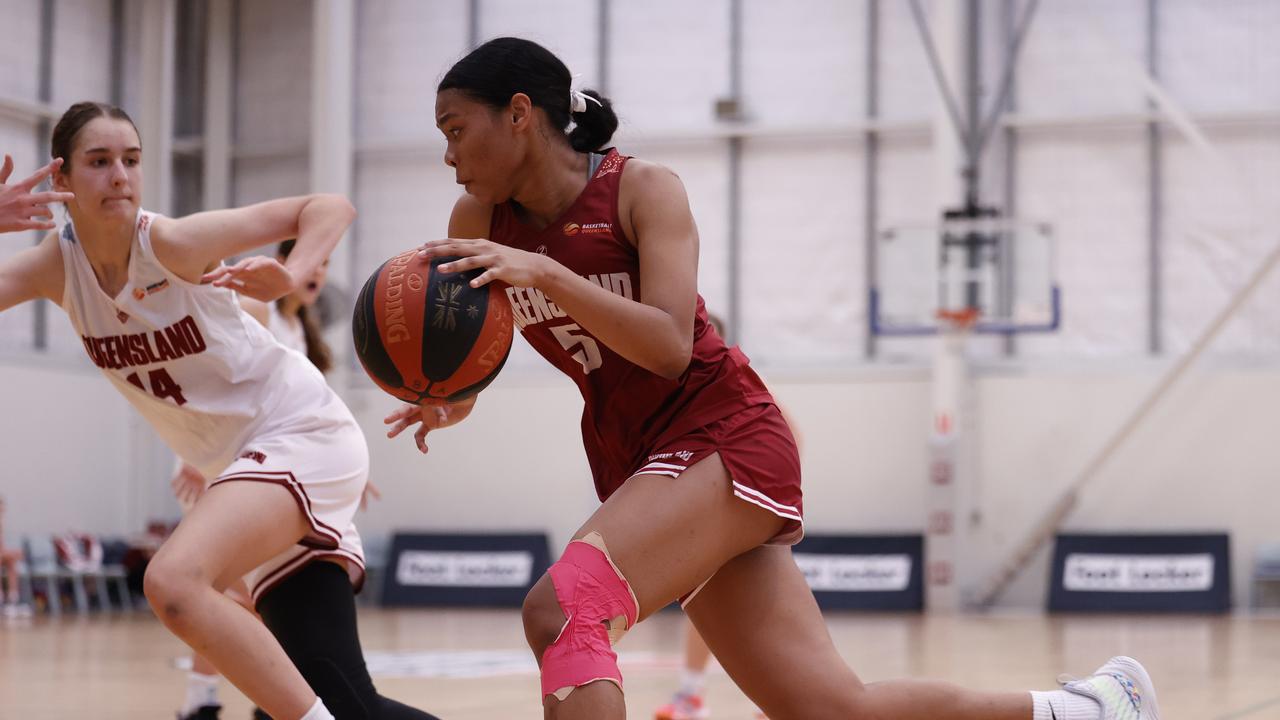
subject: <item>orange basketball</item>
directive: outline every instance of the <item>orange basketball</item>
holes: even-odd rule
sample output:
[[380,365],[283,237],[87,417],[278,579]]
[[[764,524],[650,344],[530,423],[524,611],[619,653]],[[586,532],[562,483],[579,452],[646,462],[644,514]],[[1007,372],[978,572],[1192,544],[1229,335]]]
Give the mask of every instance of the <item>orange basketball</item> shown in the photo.
[[389,259],[370,276],[357,298],[353,320],[353,334],[356,352],[366,372],[381,389],[406,402],[430,405],[461,401],[483,390],[496,376],[509,356],[513,333],[513,315],[501,288],[495,283],[472,289],[469,282],[484,271],[480,269],[461,273],[438,273],[437,266],[459,258],[421,259],[416,248]]

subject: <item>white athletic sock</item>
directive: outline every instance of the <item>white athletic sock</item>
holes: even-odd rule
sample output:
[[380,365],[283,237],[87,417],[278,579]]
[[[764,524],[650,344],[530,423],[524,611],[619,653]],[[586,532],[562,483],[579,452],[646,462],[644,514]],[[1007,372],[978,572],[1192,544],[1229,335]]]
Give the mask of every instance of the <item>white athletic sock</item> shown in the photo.
[[207,675],[194,672],[188,673],[186,696],[185,703],[181,710],[181,715],[186,716],[205,706],[220,705],[218,701],[218,686],[220,678],[218,675]]
[[330,712],[318,696],[315,703],[311,708],[300,720],[336,720]]
[[1063,690],[1046,692],[1031,691],[1033,703],[1033,720],[1102,720],[1103,716],[1100,703],[1092,698]]
[[680,680],[680,693],[686,695],[703,695],[705,688],[705,671],[697,671],[686,667],[682,669]]

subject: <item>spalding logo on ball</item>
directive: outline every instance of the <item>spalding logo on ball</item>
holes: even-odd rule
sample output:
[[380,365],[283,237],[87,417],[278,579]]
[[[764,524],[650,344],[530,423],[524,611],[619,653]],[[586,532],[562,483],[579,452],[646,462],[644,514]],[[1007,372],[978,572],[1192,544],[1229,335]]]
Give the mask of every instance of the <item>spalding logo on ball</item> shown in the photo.
[[483,390],[496,376],[510,354],[514,317],[497,282],[473,289],[468,283],[484,271],[480,269],[459,273],[440,273],[437,266],[460,258],[448,257],[429,260],[420,257],[416,248],[392,257],[372,274],[357,297],[353,320],[353,333],[356,352],[366,372],[382,390],[409,403],[438,404],[461,401]]

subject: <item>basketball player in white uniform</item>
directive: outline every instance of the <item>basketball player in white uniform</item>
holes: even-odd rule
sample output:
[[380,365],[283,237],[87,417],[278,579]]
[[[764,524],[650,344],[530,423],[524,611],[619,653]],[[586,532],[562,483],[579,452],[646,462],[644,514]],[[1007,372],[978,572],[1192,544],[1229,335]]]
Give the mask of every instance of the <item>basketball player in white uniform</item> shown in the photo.
[[[270,593],[305,613],[313,597],[306,593],[284,594],[284,580],[328,563],[305,563],[301,556],[312,550],[341,555],[343,530],[349,527],[366,483],[368,458],[363,436],[346,407],[306,358],[281,346],[262,326],[239,310],[237,292],[267,303],[292,291],[326,259],[355,216],[348,200],[335,196],[294,197],[173,220],[141,210],[141,150],[138,131],[123,110],[93,102],[71,106],[54,129],[51,154],[65,162],[53,179],[57,190],[74,194],[63,231],[0,263],[0,310],[43,296],[64,308],[91,359],[179,456],[214,481],[151,562],[144,583],[149,602],[163,623],[276,720],[323,720],[334,716],[313,687],[338,687],[351,676],[332,662],[319,663],[310,684],[270,631],[221,591],[242,577],[258,599]],[[259,255],[226,267],[222,259],[294,236],[298,246],[285,264]],[[348,687],[352,709],[341,716],[378,717],[377,708],[364,708]]]
[[[327,259],[293,293],[268,304],[243,296],[238,299],[241,308],[261,324],[285,347],[302,355],[323,374],[332,368],[332,354],[321,333],[314,306],[327,281]],[[218,693],[220,677],[215,667],[205,658],[193,652],[184,701],[177,715],[178,720],[219,720],[221,708]],[[364,578],[363,548],[355,525],[351,524],[342,534],[337,552],[301,547],[293,566],[301,568],[317,561],[335,562],[348,572],[353,595],[362,586]],[[193,467],[179,460],[171,485],[184,513],[190,510],[210,482]],[[241,581],[226,589],[226,594],[247,608],[256,612],[251,592]],[[363,662],[352,663],[351,671],[357,678],[347,680],[348,684],[372,689],[372,684],[364,676]],[[291,239],[280,244],[275,258],[284,264],[296,242]],[[287,628],[272,627],[287,652],[294,657]],[[422,718],[426,716],[410,708],[411,714],[381,713],[382,717]],[[283,582],[296,586],[307,585],[306,579],[290,574]],[[277,604],[270,593],[259,592],[258,602],[265,601],[269,607]],[[380,497],[376,488],[371,482],[366,485],[365,496]],[[332,594],[341,597],[335,580],[326,586]],[[340,623],[328,615],[322,624],[327,628]],[[290,626],[298,626],[295,612],[289,611]],[[266,715],[259,709],[255,709],[255,719]],[[366,700],[365,704],[380,704],[379,700]]]

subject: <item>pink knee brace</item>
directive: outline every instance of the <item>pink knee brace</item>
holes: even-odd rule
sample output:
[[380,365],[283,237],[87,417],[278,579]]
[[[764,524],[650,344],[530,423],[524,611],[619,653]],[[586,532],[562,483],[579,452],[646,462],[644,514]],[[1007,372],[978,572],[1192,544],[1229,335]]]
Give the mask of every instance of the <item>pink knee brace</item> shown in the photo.
[[553,695],[562,701],[576,688],[598,680],[608,680],[622,687],[622,678],[612,646],[638,620],[638,605],[630,586],[610,559],[599,534],[592,533],[585,538],[569,544],[560,560],[549,569],[558,602],[567,619],[558,637],[543,653],[541,675],[543,696]]

